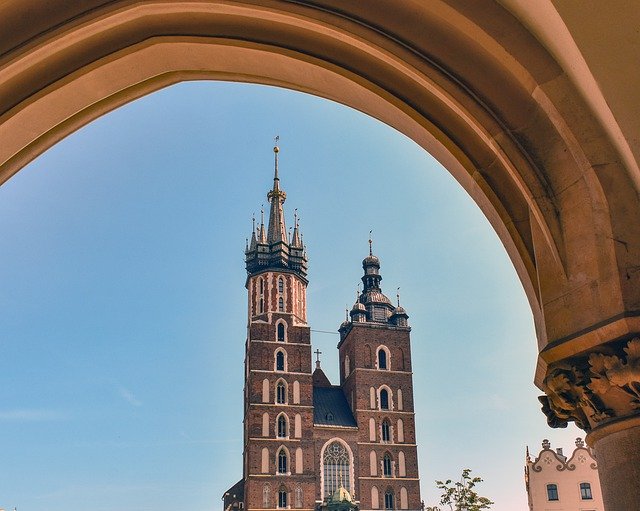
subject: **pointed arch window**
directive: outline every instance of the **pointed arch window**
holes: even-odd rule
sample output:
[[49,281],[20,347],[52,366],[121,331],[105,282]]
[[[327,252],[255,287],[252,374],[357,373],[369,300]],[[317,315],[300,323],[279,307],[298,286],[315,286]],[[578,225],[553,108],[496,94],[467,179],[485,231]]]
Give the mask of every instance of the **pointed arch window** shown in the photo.
[[285,371],[285,356],[284,352],[280,350],[276,352],[276,370],[279,371]]
[[383,458],[383,476],[386,477],[392,477],[392,461],[391,457],[389,453],[385,453],[385,454]]
[[285,438],[289,436],[288,427],[288,422],[285,414],[278,415],[277,424],[277,438]]
[[393,510],[394,508],[394,497],[393,493],[391,489],[389,489],[385,492],[384,499],[384,509],[387,510]]
[[338,488],[341,483],[348,491],[352,493],[351,483],[350,462],[350,454],[345,445],[338,441],[333,441],[325,449],[322,460],[324,481],[323,494],[325,498],[333,494]]
[[286,488],[282,487],[279,489],[278,496],[278,508],[287,508],[288,503],[287,500],[287,492]]
[[390,442],[391,440],[391,429],[390,424],[388,419],[386,419],[382,421],[381,427],[381,431],[382,441],[385,442]]
[[387,390],[383,388],[383,389],[380,390],[380,408],[384,410],[388,410],[389,408],[389,395]]
[[285,342],[285,327],[284,323],[280,322],[277,326],[277,340],[281,342]]
[[382,348],[381,347],[378,351],[378,368],[381,369],[387,369],[387,355],[386,351]]
[[281,296],[278,300],[278,308],[279,312],[284,312],[284,300]]
[[286,404],[286,393],[287,395],[285,383],[283,381],[279,381],[276,386],[276,403],[279,404]]
[[286,474],[288,471],[288,456],[286,451],[284,448],[280,448],[279,452],[278,450],[277,460],[278,474]]
[[284,291],[284,281],[282,277],[279,277],[278,282],[278,291],[281,295]]

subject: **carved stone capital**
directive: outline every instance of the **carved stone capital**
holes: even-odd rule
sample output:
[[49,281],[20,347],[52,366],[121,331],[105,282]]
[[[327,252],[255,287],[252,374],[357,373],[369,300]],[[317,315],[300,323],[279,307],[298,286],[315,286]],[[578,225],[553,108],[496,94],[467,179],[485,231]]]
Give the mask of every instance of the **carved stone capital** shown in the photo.
[[550,366],[543,382],[547,393],[539,398],[548,423],[552,427],[566,427],[570,420],[587,432],[610,421],[640,414],[640,338],[634,338],[626,342],[616,342],[601,346],[597,350]]

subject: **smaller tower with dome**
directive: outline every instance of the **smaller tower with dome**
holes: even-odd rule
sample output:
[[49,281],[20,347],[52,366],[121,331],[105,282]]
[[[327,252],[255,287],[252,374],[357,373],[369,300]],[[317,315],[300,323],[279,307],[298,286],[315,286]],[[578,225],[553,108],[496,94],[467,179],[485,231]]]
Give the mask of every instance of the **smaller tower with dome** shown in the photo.
[[358,442],[361,460],[358,499],[361,509],[421,509],[421,502],[419,488],[412,379],[409,316],[398,300],[395,307],[381,289],[380,259],[374,253],[369,239],[369,254],[362,262],[363,274],[362,278],[363,290],[359,292],[346,320],[339,328],[340,383],[358,424]]

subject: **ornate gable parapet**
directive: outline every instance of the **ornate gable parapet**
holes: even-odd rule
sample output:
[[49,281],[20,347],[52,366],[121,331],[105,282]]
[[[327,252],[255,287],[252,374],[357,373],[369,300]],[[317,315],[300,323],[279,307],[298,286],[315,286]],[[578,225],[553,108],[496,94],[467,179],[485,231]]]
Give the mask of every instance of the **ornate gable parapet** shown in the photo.
[[592,453],[581,438],[577,438],[575,443],[576,447],[570,457],[563,456],[561,449],[555,450],[552,449],[549,441],[545,439],[542,443],[542,449],[534,461],[528,460],[527,463],[531,470],[537,473],[550,469],[554,469],[559,472],[568,471],[574,471],[579,468],[586,467],[593,470],[597,470],[597,465]]
[[568,361],[551,365],[543,382],[547,393],[539,398],[548,423],[552,427],[566,427],[571,420],[579,427],[588,432],[597,427],[618,419],[640,415],[640,337],[621,343],[617,342],[602,346],[598,350]]

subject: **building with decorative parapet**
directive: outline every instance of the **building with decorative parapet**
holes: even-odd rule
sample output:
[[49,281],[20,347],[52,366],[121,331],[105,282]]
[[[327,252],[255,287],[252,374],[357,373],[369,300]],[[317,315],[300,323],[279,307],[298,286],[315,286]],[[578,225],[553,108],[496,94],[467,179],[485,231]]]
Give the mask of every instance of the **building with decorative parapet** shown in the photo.
[[529,511],[604,511],[597,464],[590,448],[586,447],[584,441],[577,437],[574,452],[569,456],[564,456],[562,448],[552,449],[549,440],[542,440],[542,451],[532,460],[527,446],[525,469],[525,482],[528,499]]
[[317,359],[313,369],[311,333],[307,320],[307,255],[296,214],[292,233],[288,234],[283,205],[286,199],[278,174],[278,149],[276,145],[274,186],[267,196],[271,205],[266,227],[263,214],[258,227],[254,224],[245,249],[248,299],[248,319],[245,358],[243,477],[223,495],[224,511],[294,509],[313,511],[421,510],[416,442],[409,317],[398,301],[396,306],[381,291],[380,259],[374,255],[369,239],[369,253],[363,261],[362,291],[339,329],[339,385],[332,385],[320,366],[320,350],[315,351]]

